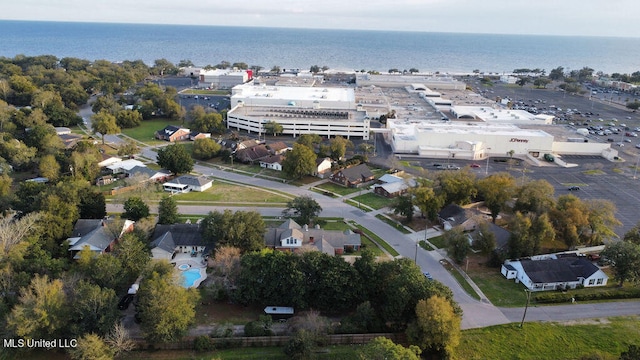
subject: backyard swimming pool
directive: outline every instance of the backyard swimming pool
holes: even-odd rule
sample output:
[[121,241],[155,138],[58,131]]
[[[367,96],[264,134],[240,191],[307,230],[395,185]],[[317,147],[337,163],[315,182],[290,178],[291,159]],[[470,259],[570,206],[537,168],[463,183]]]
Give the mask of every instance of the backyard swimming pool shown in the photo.
[[188,269],[190,270],[182,271],[181,273],[183,277],[183,286],[186,288],[194,287],[195,283],[202,279],[203,277],[201,273],[200,269]]

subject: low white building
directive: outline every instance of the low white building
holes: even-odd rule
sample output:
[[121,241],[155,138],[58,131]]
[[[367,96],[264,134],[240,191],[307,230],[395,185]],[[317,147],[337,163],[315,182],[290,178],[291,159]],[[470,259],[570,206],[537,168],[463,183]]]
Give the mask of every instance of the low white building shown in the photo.
[[201,70],[198,75],[199,82],[198,83],[198,87],[202,88],[229,89],[237,85],[243,84],[252,79],[252,70],[215,69],[213,70]]
[[502,265],[501,272],[503,276],[508,279],[515,279],[516,283],[521,283],[532,291],[543,291],[563,289],[574,289],[578,286],[590,287],[605,286],[608,280],[608,276],[600,269],[584,256],[567,255],[565,256],[552,254],[541,257],[534,257],[529,259],[513,260],[508,260]]
[[174,193],[184,193],[192,191],[201,192],[205,191],[212,187],[213,180],[207,178],[203,176],[198,177],[189,175],[184,175],[167,182],[163,184],[164,191],[168,191]]
[[549,125],[553,123],[554,116],[545,114],[533,114],[523,110],[515,110],[485,106],[451,106],[449,111],[458,119],[467,119],[483,121],[487,123],[498,124],[529,125]]
[[617,154],[611,147],[609,143],[598,143],[594,142],[582,143],[555,141],[554,136],[544,131],[535,129],[523,129],[511,124],[496,124],[474,123],[413,121],[388,119],[387,124],[389,132],[385,134],[395,153],[416,155],[422,157],[479,160],[483,160],[490,156],[509,157],[512,151],[513,157],[543,158],[545,154],[559,154],[596,155],[611,158]]

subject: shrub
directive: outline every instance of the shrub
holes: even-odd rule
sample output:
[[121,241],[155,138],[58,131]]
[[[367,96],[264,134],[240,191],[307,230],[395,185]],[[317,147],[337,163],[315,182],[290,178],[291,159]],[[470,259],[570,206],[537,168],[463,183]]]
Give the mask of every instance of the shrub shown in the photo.
[[211,338],[206,335],[202,335],[195,338],[193,344],[195,350],[199,352],[210,351],[215,349],[215,345]]

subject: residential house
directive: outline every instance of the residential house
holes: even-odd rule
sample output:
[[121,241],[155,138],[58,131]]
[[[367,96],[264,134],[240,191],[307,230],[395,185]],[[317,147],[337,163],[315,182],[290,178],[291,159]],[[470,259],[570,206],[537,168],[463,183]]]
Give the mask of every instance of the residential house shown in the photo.
[[403,178],[393,175],[389,174],[385,174],[377,180],[377,184],[373,186],[374,193],[389,198],[393,198],[403,194],[409,190],[410,186]]
[[280,141],[281,142],[274,142],[267,145],[267,147],[270,151],[272,154],[279,155],[284,153],[290,148],[284,142]]
[[156,226],[151,239],[153,239],[150,245],[152,256],[154,260],[163,259],[171,260],[179,253],[191,254],[191,256],[206,254],[209,250],[202,237],[202,232],[198,224],[178,224],[162,225],[160,224]]
[[349,187],[357,187],[364,183],[374,180],[375,176],[371,171],[366,164],[360,164],[358,165],[343,169],[338,171],[334,173],[329,177],[331,181]]
[[184,175],[164,183],[163,186],[164,191],[168,191],[174,193],[184,193],[192,191],[201,192],[205,191],[212,187],[213,180],[207,178],[203,176]]
[[326,175],[331,173],[332,165],[331,159],[327,157],[323,158],[320,158],[316,159],[316,170],[314,176],[316,176],[320,178],[324,178]]
[[579,256],[576,254],[550,254],[517,260],[506,260],[501,269],[501,273],[508,279],[515,279],[516,283],[521,283],[527,287],[530,291],[539,291],[573,289],[579,286],[589,287],[602,286],[606,286],[609,277],[597,266],[588,260],[586,256]]
[[198,139],[212,138],[210,133],[195,132],[191,132],[189,135],[189,140],[194,141]]
[[464,208],[455,204],[451,204],[444,207],[438,214],[438,218],[443,230],[447,231],[459,226],[463,231],[467,233],[470,240],[477,239],[479,232],[478,223],[483,222],[487,224],[488,228],[494,235],[496,242],[496,249],[504,251],[507,247],[509,238],[511,234],[509,231],[493,223],[490,216],[481,212],[474,208]]
[[156,132],[155,135],[156,139],[165,140],[171,142],[186,140],[189,138],[190,133],[189,129],[171,125],[168,125],[163,129]]
[[98,163],[98,165],[100,168],[115,164],[115,163],[120,162],[123,160],[122,158],[109,155],[102,153],[101,155],[102,159],[103,160]]
[[164,170],[154,170],[149,168],[145,166],[135,166],[132,168],[127,170],[123,170],[127,177],[132,177],[136,176],[140,177],[140,180],[145,181],[156,181],[154,182],[164,181],[171,176],[171,172]]
[[358,251],[361,246],[361,240],[360,235],[348,230],[343,231],[337,230],[324,230],[318,227],[310,229],[307,225],[301,226],[293,220],[289,219],[276,228],[268,228],[265,233],[265,245],[276,250],[296,252],[302,249],[309,249],[323,252],[330,255],[340,255],[349,251]]
[[75,224],[72,232],[72,236],[67,239],[70,247],[69,250],[74,258],[77,259],[78,253],[86,247],[96,254],[100,254],[110,252],[117,241],[122,235],[133,230],[134,222],[130,220],[121,221],[114,219],[79,219]]
[[67,150],[68,149],[73,148],[79,141],[83,139],[83,136],[79,134],[73,134],[69,133],[71,134],[60,134],[58,135]]
[[116,162],[110,165],[107,165],[106,168],[110,170],[113,174],[124,173],[136,167],[145,167],[144,163],[138,160],[132,159],[127,159],[129,160],[119,161],[121,162]]
[[237,151],[241,150],[246,149],[260,145],[262,143],[258,140],[250,139],[251,140],[247,140],[237,143],[236,150]]
[[269,156],[261,160],[260,161],[260,167],[266,168],[278,171],[282,171],[282,163],[284,159],[285,158],[281,155],[269,155]]
[[266,158],[270,156],[271,154],[265,145],[260,144],[260,145],[253,146],[249,148],[240,149],[236,151],[235,156],[236,159],[244,163],[248,163],[252,164]]

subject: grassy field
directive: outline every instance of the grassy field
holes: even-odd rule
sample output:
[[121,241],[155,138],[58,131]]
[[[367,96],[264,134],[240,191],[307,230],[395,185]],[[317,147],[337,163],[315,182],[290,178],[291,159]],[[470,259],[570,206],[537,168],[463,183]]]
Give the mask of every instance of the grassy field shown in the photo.
[[320,189],[325,190],[341,195],[346,195],[354,193],[360,191],[360,189],[358,188],[352,188],[341,186],[330,182],[326,182],[315,187]]
[[516,307],[525,306],[526,302],[526,295],[524,285],[515,283],[515,280],[508,280],[502,276],[499,268],[490,268],[481,263],[485,259],[478,256],[470,256],[470,259],[467,273],[471,278],[487,297],[495,306],[508,307]]
[[[354,222],[351,223],[361,230],[366,234],[373,239],[382,247],[394,257],[399,255],[399,253],[392,247],[382,239],[379,237],[374,233],[360,225]],[[363,237],[363,245],[364,243],[365,237]],[[375,247],[378,247],[374,245],[376,244],[371,244]],[[368,247],[371,248],[371,246]]]
[[465,291],[472,297],[477,300],[480,300],[480,296],[476,292],[466,280],[461,273],[457,270],[448,262],[441,260],[441,262],[443,265],[457,281]]
[[162,129],[168,125],[183,126],[182,122],[170,120],[165,118],[161,118],[159,119],[154,119],[146,120],[142,121],[141,125],[137,127],[133,128],[126,129],[122,129],[122,133],[128,136],[144,143],[152,145],[157,144],[166,143],[166,141],[156,140],[154,136],[155,132]]
[[322,229],[329,230],[340,230],[342,231],[351,229],[351,227],[343,221],[327,221],[322,227]]
[[520,329],[517,323],[463,331],[458,358],[468,360],[491,359],[495,360],[508,359],[531,360],[579,359],[588,355],[600,355],[600,357],[587,357],[591,359],[597,359],[610,360],[617,359],[622,352],[627,350],[629,344],[640,345],[640,329],[638,325],[639,317],[618,317],[616,318],[571,321],[560,323],[527,323]]
[[204,192],[192,192],[175,195],[175,198],[179,203],[187,201],[194,202],[220,202],[241,203],[245,202],[250,203],[286,203],[292,199],[280,195],[268,192],[258,188],[244,186],[226,183],[218,181],[214,181],[211,188]]
[[374,209],[380,209],[389,206],[393,201],[393,200],[376,194],[371,192],[351,198],[353,201],[360,202]]
[[443,236],[438,236],[428,239],[428,240],[432,245],[439,249],[444,248],[446,248],[447,244],[446,244]]

